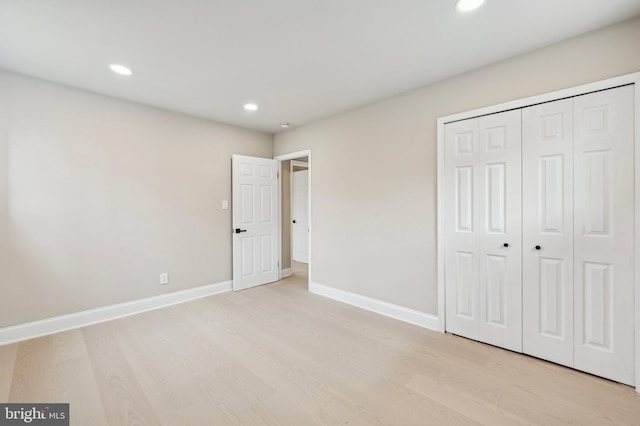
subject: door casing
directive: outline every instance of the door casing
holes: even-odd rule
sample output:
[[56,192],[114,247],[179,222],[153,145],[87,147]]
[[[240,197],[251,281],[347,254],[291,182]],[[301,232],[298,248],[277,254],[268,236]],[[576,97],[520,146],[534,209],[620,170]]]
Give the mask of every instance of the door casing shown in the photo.
[[[309,229],[308,242],[308,288],[310,288],[312,281],[313,248],[312,209],[313,196],[312,195],[312,176],[313,172],[312,161],[312,150],[308,149],[274,156],[275,160],[279,161],[279,173],[282,174],[282,161],[293,160],[303,157],[308,157],[308,168],[309,172],[308,181],[308,194],[309,198],[308,203],[308,225]],[[282,199],[281,190],[278,193],[278,218],[280,225],[282,222]],[[279,252],[279,264],[282,265],[282,249]],[[278,233],[280,240],[280,248],[282,245],[282,230]],[[279,272],[281,279],[282,268],[281,266]]]

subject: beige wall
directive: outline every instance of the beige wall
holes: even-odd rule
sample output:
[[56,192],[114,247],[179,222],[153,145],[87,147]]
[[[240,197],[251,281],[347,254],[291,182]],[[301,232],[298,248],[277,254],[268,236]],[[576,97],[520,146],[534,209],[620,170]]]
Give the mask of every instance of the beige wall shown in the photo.
[[311,148],[313,152],[312,223],[313,240],[312,261],[314,282],[433,314],[437,313],[436,227],[436,119],[441,116],[526,97],[633,72],[640,71],[640,18],[619,24],[431,85],[291,131],[276,134],[274,148],[277,155]]
[[[231,210],[221,210],[221,201],[231,197],[230,167],[232,154],[272,157],[272,136],[130,103],[5,72],[0,72],[0,327],[12,325],[223,281],[231,279]],[[170,272],[170,284],[160,287],[159,276],[163,272]]]
[[282,166],[281,173],[281,227],[282,225],[281,233],[282,237],[281,239],[282,265],[281,269],[286,269],[291,267],[291,215],[290,198],[291,186],[290,160],[281,161]]

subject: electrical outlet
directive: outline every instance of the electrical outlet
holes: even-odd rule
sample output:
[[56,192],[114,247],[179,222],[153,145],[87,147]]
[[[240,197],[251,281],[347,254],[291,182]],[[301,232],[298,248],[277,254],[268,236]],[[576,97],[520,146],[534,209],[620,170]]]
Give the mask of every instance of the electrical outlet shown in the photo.
[[161,285],[165,285],[169,283],[169,274],[167,273],[164,273],[160,274],[160,283]]

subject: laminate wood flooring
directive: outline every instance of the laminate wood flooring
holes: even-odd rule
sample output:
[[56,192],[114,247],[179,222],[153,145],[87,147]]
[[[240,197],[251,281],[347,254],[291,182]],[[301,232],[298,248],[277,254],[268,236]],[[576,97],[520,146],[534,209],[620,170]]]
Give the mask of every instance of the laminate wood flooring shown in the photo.
[[296,274],[280,282],[235,293],[222,294],[105,323],[0,347],[0,402],[70,402],[72,425],[293,425],[564,425],[640,425],[640,397],[632,388],[546,362],[451,335],[433,332],[308,293],[304,268],[296,264]]

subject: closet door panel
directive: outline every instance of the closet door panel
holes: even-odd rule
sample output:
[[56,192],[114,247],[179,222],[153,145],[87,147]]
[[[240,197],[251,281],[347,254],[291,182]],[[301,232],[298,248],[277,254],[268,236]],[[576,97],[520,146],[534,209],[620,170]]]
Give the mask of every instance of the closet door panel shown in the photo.
[[479,187],[478,221],[479,247],[479,291],[480,297],[479,340],[515,351],[522,352],[522,342],[521,213],[521,114],[519,110],[479,117],[478,149]]
[[528,354],[568,366],[573,366],[573,143],[573,105],[570,99],[532,106],[522,110],[522,121],[523,265],[523,351]]
[[634,186],[634,102],[633,85],[594,93],[574,98],[575,201],[574,237],[575,275],[574,305],[575,309],[575,368],[631,385],[635,382],[634,353]]
[[479,174],[478,159],[478,118],[445,125],[445,204],[444,210],[446,217],[445,221],[446,243],[445,261],[446,301],[446,331],[478,340],[479,313],[479,239],[477,211],[478,207]]

